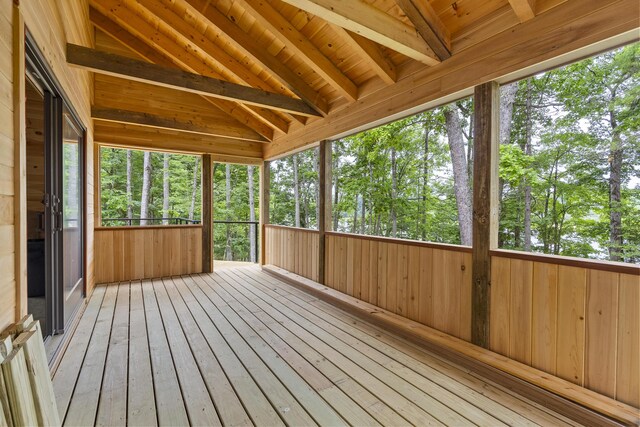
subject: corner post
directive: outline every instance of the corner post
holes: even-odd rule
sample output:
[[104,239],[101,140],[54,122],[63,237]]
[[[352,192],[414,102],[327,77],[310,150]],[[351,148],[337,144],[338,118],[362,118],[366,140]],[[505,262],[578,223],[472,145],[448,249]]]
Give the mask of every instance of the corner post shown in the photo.
[[475,87],[474,94],[474,140],[473,191],[473,231],[472,264],[472,343],[485,348],[489,348],[490,324],[491,257],[490,250],[497,247],[498,235],[498,157],[500,101],[499,85],[495,82],[488,82]]
[[319,146],[319,193],[318,197],[319,213],[318,223],[319,239],[318,262],[318,282],[325,285],[325,253],[326,231],[331,231],[332,223],[331,219],[332,217],[332,142],[327,140],[322,140]]
[[260,168],[260,213],[259,217],[260,225],[259,223],[260,233],[260,254],[259,261],[261,266],[266,265],[266,225],[269,224],[270,212],[270,161],[264,161]]
[[22,318],[27,312],[27,235],[26,214],[27,210],[26,193],[26,103],[25,88],[26,84],[25,75],[25,27],[23,17],[18,0],[13,2],[12,19],[13,34],[12,38],[13,60],[13,93],[14,169],[14,241],[15,261],[14,272],[16,288],[16,300],[15,317],[16,321]]
[[202,272],[209,273],[213,271],[212,247],[213,233],[213,202],[212,204],[213,192],[212,161],[211,155],[203,154],[202,157],[202,241]]

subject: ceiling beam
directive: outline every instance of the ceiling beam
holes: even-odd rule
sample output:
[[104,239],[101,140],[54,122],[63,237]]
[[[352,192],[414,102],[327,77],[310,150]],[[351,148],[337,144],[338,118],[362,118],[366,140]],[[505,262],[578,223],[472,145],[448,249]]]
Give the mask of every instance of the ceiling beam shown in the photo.
[[295,113],[307,116],[319,116],[316,111],[302,101],[285,96],[204,76],[132,59],[72,44],[67,44],[67,61],[70,65],[96,72],[199,94],[272,108],[291,113]]
[[223,124],[218,125],[215,123],[204,123],[193,121],[185,122],[169,117],[165,117],[148,113],[120,109],[104,108],[94,106],[91,110],[91,117],[96,120],[132,124],[162,129],[175,130],[233,139],[246,140],[261,142],[267,142],[263,139],[259,139],[249,138],[241,134],[230,134],[228,127]]
[[451,40],[450,33],[429,3],[428,1],[420,0],[397,0],[395,1],[415,27],[420,35],[441,61],[448,59],[451,55]]
[[440,61],[438,57],[416,30],[416,29],[394,18],[385,12],[361,0],[282,0],[285,2],[317,16],[322,19],[344,28],[425,64],[430,66],[437,65]]
[[[223,77],[214,71],[212,67],[190,52],[180,46],[177,42],[170,38],[132,11],[119,5],[114,5],[104,0],[99,3],[93,2],[90,11],[91,20],[96,26],[122,43],[130,49],[152,62],[168,66],[167,61],[186,71],[192,72],[215,78]],[[226,100],[207,97],[203,97],[208,101],[243,124],[254,130],[269,140],[273,140],[275,130],[285,133],[289,131],[289,122],[275,112],[268,109]]]
[[319,75],[346,98],[352,101],[358,100],[358,87],[305,36],[299,31],[273,7],[268,3],[261,0],[235,0],[239,5],[254,18],[263,27],[285,42],[286,48],[291,50],[297,55]]
[[262,158],[262,145],[269,145],[258,142],[245,141],[207,135],[153,128],[129,124],[101,121],[96,121],[94,128],[94,142],[99,144],[123,147],[179,152],[204,153],[212,153],[240,157]]
[[535,16],[535,0],[509,0],[510,5],[520,21],[520,22],[524,22],[534,18]]
[[[176,46],[172,49],[160,51],[155,47],[135,36],[129,29],[122,26],[117,22],[107,17],[103,13],[91,6],[89,10],[89,16],[93,24],[102,31],[145,59],[156,64],[170,67],[174,65],[187,71],[196,71],[170,54],[181,50]],[[205,100],[229,115],[242,124],[253,130],[268,140],[273,140],[274,123],[268,123],[251,108],[258,108],[235,102],[200,95]],[[149,30],[152,29],[137,17],[127,17],[126,22],[139,30]],[[288,123],[284,122],[285,127],[281,130],[286,133],[288,129]],[[155,42],[160,44],[160,37],[154,37]],[[113,12],[110,17],[117,18]]]
[[246,33],[237,25],[216,9],[215,5],[206,0],[185,0],[191,7],[194,13],[204,18],[213,26],[228,37],[230,42],[252,60],[259,64],[268,71],[279,81],[304,101],[320,115],[327,116],[329,108],[327,101],[315,90],[308,85],[303,79],[290,69],[277,58],[269,54],[264,46],[259,45],[256,40]]

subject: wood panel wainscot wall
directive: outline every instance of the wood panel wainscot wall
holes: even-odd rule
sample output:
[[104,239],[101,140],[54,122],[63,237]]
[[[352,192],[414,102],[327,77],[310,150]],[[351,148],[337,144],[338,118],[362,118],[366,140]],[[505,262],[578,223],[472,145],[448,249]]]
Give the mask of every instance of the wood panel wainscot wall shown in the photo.
[[332,288],[400,315],[468,341],[471,337],[471,257],[470,248],[462,246],[433,244],[395,239],[327,232],[326,255],[326,285]]
[[319,234],[317,230],[313,230],[269,224],[265,226],[266,260],[266,264],[274,265],[292,272],[314,281],[318,281],[318,266]]
[[527,254],[508,251],[492,251],[492,265],[490,349],[521,362],[636,407],[640,406],[640,296],[640,266]]
[[[498,250],[492,250],[490,319],[490,350],[635,407],[640,407],[640,268],[635,265]],[[325,254],[325,286],[469,342],[471,338],[471,247],[449,245],[331,232],[327,232]],[[266,229],[267,264],[271,264],[317,282],[318,235],[316,231],[269,225]]]
[[198,225],[184,225],[178,226],[105,227],[95,228],[96,276],[96,283],[108,283],[149,278],[154,278],[202,272],[202,227]]

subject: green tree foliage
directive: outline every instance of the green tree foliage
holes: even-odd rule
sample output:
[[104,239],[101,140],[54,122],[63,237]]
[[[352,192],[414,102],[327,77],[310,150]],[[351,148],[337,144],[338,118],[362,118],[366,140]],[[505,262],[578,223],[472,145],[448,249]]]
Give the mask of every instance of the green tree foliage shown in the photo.
[[[500,208],[499,239],[501,247],[518,250],[530,250],[535,252],[640,263],[640,44],[635,44],[517,82],[511,121],[507,136],[500,148]],[[460,244],[460,232],[449,137],[445,114],[448,108],[457,112],[463,137],[469,178],[472,165],[472,107],[469,99],[413,116],[333,142],[333,226],[337,231]],[[291,158],[274,162],[272,177],[271,221],[293,226],[295,206]],[[315,202],[317,172],[315,149],[299,153],[301,198]],[[314,208],[301,222],[303,227],[316,227]]]
[[[229,187],[231,199],[229,207],[227,210],[226,199],[227,184],[226,177],[226,164],[214,163],[213,168],[213,192],[214,208],[213,217],[214,221],[250,221],[248,178],[248,167],[241,165],[230,165],[230,176]],[[231,258],[235,261],[250,261],[249,224],[214,224],[214,259],[221,260],[225,259],[225,252],[228,232],[230,239]],[[254,167],[253,187],[255,204],[254,209],[256,221],[259,221],[259,209],[258,205],[259,195],[259,175]]]
[[[127,209],[128,203],[126,187],[127,168],[126,163],[127,150],[121,149],[102,147],[100,152],[101,160],[101,202],[102,216],[104,225],[126,225],[126,221],[104,221],[110,218],[127,218]],[[188,218],[193,194],[194,170],[198,156],[171,154],[169,160],[169,183],[170,193],[169,216],[173,218]],[[149,218],[161,218],[163,205],[163,153],[151,153],[152,171],[150,194],[149,213]],[[143,151],[132,150],[132,187],[133,219],[140,219],[140,204],[142,189]],[[201,214],[201,186],[200,173],[198,168],[198,178],[196,184],[196,201],[194,205],[194,219],[200,220]]]

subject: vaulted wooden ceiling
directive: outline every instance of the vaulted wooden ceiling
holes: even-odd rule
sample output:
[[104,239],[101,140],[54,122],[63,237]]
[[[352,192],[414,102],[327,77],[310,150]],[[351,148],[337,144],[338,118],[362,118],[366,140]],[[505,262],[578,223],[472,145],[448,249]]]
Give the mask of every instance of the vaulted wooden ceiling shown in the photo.
[[[140,141],[162,140],[162,135],[197,134],[180,138],[196,144],[205,139],[223,149],[222,154],[260,156],[261,146],[323,118],[333,111],[361,101],[367,94],[386,86],[391,86],[408,74],[452,60],[457,55],[492,37],[557,6],[566,0],[199,0],[90,0],[90,18],[96,29],[95,48],[68,52],[68,62],[96,71],[94,109],[96,141],[110,143],[123,140],[122,132],[128,132]],[[184,151],[205,151],[185,143]],[[145,67],[143,63],[153,63],[161,67]]]

